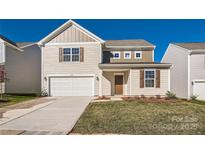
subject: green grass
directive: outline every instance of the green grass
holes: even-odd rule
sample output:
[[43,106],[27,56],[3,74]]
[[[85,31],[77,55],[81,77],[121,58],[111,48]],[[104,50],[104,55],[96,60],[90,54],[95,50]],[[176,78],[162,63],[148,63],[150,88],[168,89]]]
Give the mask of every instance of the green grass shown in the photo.
[[150,134],[205,134],[205,106],[198,104],[185,101],[176,101],[176,103],[146,103],[142,101],[122,101],[114,102],[111,101],[107,102],[98,102],[89,104],[89,105],[73,129],[72,133],[87,134]]
[[37,98],[37,96],[29,95],[6,95],[5,94],[4,99],[8,99],[8,102],[0,102],[0,108],[11,105],[19,103],[25,101],[30,100],[36,98]]

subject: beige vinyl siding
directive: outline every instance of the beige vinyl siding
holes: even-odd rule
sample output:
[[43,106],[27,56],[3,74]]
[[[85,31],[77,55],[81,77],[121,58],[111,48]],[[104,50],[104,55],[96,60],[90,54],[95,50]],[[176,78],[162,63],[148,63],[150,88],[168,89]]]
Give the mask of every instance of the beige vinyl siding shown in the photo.
[[130,95],[138,95],[153,96],[160,95],[165,96],[165,94],[168,90],[169,86],[168,78],[169,80],[169,69],[160,69],[160,88],[149,88],[143,87],[145,88],[140,88],[140,69],[131,69],[130,72],[129,80],[131,80],[131,81],[127,83],[131,85],[127,86],[131,88],[130,91],[131,91]]
[[64,43],[79,42],[95,42],[95,40],[77,28],[73,25],[70,27],[48,42],[49,43]]
[[190,86],[191,84],[190,89],[191,96],[193,93],[193,88],[192,81],[195,80],[201,79],[204,80],[205,78],[205,54],[194,54],[190,56]]
[[[99,75],[99,71],[98,64],[100,63],[101,57],[100,58],[101,52],[101,44],[91,44],[87,43],[89,44],[80,44],[61,46],[46,46],[42,48],[42,57],[43,57],[42,61],[43,65],[42,67],[43,71],[42,78],[42,89],[48,91],[48,80],[45,80],[44,77],[47,77],[51,75],[60,75],[58,74],[67,75],[72,75],[79,74],[77,75],[83,74],[81,75],[90,74],[94,74],[95,76],[95,95],[98,95],[99,91],[99,81],[96,79]],[[71,48],[74,47],[83,47],[84,49],[84,62],[59,62],[59,48]]]
[[8,93],[40,93],[40,89],[41,75],[40,77],[41,69],[41,59],[40,48],[36,45],[31,45],[33,46],[26,47],[23,52],[17,51],[10,47],[6,47],[6,58],[5,67],[7,75],[9,79],[9,80],[5,85],[5,92]]
[[[142,53],[142,59],[136,59],[135,56],[135,51],[131,51],[131,59],[124,59],[124,52],[127,52],[125,51],[119,51],[120,53],[120,57],[121,55],[120,59],[113,59],[111,56],[110,61],[111,62],[153,62],[153,51],[141,51]],[[113,52],[115,52],[114,50]]]
[[114,95],[114,73],[112,72],[103,72],[102,81],[102,95],[106,95],[104,96],[108,95],[106,96]]
[[171,92],[175,93],[178,97],[183,98],[188,98],[188,54],[189,56],[188,50],[178,46],[171,44],[168,47],[162,60],[162,62],[166,63],[170,63],[174,65],[173,66],[170,70],[170,88]]

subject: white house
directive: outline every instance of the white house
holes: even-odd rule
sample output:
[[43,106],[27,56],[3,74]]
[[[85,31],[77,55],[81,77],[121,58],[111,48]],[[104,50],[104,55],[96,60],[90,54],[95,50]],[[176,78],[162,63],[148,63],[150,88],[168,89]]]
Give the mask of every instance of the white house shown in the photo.
[[174,64],[170,71],[171,75],[170,87],[171,91],[177,95],[178,97],[185,98],[189,99],[192,95],[198,96],[198,99],[205,100],[205,43],[170,43],[168,47],[164,56],[162,59],[162,62],[170,63]]

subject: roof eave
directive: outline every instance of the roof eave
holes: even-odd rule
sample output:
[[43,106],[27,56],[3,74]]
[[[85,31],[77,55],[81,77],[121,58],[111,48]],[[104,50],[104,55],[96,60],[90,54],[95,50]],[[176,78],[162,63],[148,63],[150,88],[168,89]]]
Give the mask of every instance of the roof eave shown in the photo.
[[155,46],[104,46],[107,48],[151,48],[155,49],[157,47]]
[[5,45],[9,46],[21,52],[23,52],[23,49],[20,48],[11,44],[8,42],[3,41],[5,42]]
[[111,64],[107,63],[109,64],[99,64],[98,66],[103,69],[104,68],[108,69],[109,67],[110,69],[117,68],[171,68],[172,66],[172,64],[119,64],[121,63],[117,64]]

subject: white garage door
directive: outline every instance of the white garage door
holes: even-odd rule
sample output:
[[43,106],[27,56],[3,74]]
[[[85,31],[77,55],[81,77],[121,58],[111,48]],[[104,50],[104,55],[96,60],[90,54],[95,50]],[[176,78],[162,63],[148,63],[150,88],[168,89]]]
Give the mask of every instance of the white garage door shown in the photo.
[[200,100],[205,100],[205,81],[195,81],[194,83],[193,90],[193,94],[199,97],[196,98]]
[[94,78],[92,77],[54,77],[50,78],[50,95],[53,96],[93,96],[94,94]]

